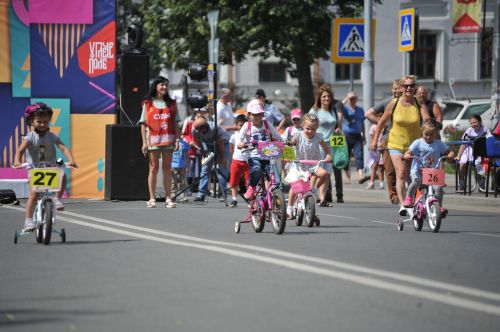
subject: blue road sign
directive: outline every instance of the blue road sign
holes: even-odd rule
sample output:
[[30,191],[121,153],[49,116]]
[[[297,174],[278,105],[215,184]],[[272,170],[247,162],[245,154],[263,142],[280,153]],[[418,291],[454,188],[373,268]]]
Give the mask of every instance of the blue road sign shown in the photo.
[[[365,44],[364,21],[363,19],[355,18],[338,18],[334,20],[332,51],[332,61],[336,63],[362,63],[364,58]],[[375,20],[373,20],[373,26],[372,45],[374,45],[375,25]]]
[[414,48],[414,8],[402,10],[399,13],[399,27],[398,32],[399,50],[400,52],[407,51],[412,51]]

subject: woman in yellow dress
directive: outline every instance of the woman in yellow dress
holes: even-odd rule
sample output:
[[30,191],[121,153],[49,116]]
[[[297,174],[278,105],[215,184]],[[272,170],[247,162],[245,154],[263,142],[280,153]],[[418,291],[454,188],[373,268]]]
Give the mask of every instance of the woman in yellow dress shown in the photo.
[[388,104],[378,124],[372,141],[370,145],[371,150],[377,149],[377,142],[380,134],[388,121],[390,121],[390,129],[387,141],[387,148],[389,152],[396,171],[396,189],[400,204],[399,215],[405,215],[406,213],[403,204],[406,193],[406,182],[409,172],[411,160],[404,161],[402,157],[407,150],[410,144],[421,136],[420,132],[421,122],[429,118],[429,113],[426,105],[415,98],[416,86],[416,76],[410,75],[402,77],[401,81],[402,96]]

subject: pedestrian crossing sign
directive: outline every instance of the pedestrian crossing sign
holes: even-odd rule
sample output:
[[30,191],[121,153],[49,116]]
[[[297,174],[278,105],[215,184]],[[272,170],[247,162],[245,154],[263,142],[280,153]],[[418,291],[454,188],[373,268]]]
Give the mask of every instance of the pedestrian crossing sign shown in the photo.
[[[332,34],[333,38],[331,53],[331,60],[335,63],[362,63],[364,58],[365,44],[364,19],[360,18],[336,18],[333,23],[333,30]],[[375,25],[375,19],[372,22],[372,50],[374,49]]]
[[399,15],[398,43],[400,52],[413,51],[414,47],[414,35],[415,21],[414,8],[410,8],[408,9],[400,10]]

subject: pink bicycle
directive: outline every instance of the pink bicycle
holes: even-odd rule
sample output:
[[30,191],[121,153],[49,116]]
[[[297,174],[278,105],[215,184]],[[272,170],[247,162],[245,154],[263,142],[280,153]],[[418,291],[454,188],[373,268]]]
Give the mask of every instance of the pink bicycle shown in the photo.
[[[276,141],[273,142],[258,142],[257,148],[262,159],[270,159],[271,169],[269,173],[264,169],[262,177],[255,190],[255,199],[250,202],[249,214],[245,220],[236,222],[234,226],[235,233],[239,233],[241,228],[241,223],[251,223],[255,232],[259,233],[263,231],[266,222],[271,222],[272,227],[275,234],[283,234],[286,224],[286,203],[282,184],[280,178],[279,171],[276,165],[276,160],[281,157],[283,151],[284,143]],[[254,149],[255,146],[247,148],[247,150]],[[266,186],[266,180],[268,180],[268,184]]]
[[310,181],[317,168],[324,164],[324,160],[316,161],[318,160],[297,160],[291,162],[298,164],[314,165],[314,167],[309,168],[307,180],[299,180],[289,183],[296,197],[293,207],[293,217],[297,226],[301,226],[305,220],[306,227],[312,227],[313,225],[320,226],[320,220],[316,213],[316,197],[311,190]]

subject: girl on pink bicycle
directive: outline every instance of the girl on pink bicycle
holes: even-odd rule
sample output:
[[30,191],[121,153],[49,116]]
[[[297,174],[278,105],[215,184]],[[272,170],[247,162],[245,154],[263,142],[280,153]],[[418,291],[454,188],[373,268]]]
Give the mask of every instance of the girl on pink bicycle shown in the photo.
[[[281,135],[274,127],[265,120],[263,120],[264,114],[264,106],[259,100],[255,99],[250,101],[247,106],[247,110],[249,117],[249,121],[243,125],[235,139],[236,145],[239,149],[243,149],[249,145],[257,146],[258,142],[281,141]],[[255,197],[255,189],[261,178],[264,167],[269,173],[270,169],[270,162],[261,158],[258,151],[255,149],[249,152],[249,157],[248,162],[250,170],[250,177],[248,189],[244,196],[248,200],[253,200]]]
[[[316,114],[309,113],[304,115],[302,122],[302,131],[295,134],[292,139],[292,145],[295,145],[296,155],[297,160],[320,160],[324,159],[327,163],[332,161],[331,150],[327,145],[320,134],[316,132],[319,125],[319,120]],[[326,163],[321,167],[316,167],[315,171],[311,178],[311,184],[312,192],[317,196],[318,188],[326,182],[332,170],[331,168],[331,164]],[[289,190],[289,198],[287,208],[287,218],[292,219],[293,204],[295,203],[295,196],[292,189]],[[298,165],[304,171],[308,171],[311,166],[309,165]]]

